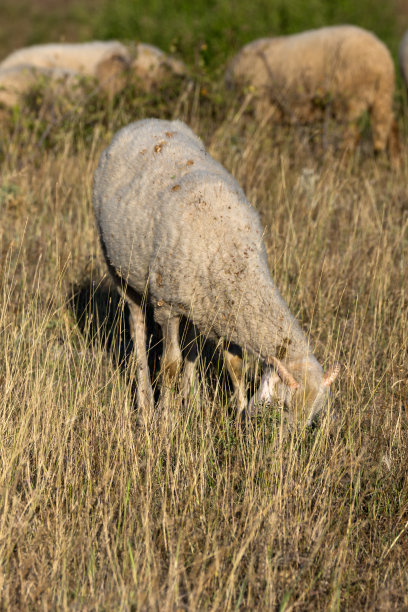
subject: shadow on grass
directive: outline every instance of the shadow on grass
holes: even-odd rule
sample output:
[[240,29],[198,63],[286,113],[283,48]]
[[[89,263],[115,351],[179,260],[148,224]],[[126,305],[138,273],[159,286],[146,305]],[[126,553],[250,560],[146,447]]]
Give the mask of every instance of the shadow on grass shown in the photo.
[[[67,305],[72,314],[79,328],[89,345],[101,347],[105,350],[114,363],[125,373],[132,357],[133,349],[133,343],[130,330],[130,313],[126,302],[122,300],[113,282],[108,278],[97,280],[86,278],[72,286],[67,298]],[[214,388],[220,383],[229,395],[232,393],[232,386],[225,368],[221,353],[214,342],[199,337],[198,342],[199,348],[201,377],[205,378],[207,385]],[[162,339],[161,328],[154,320],[152,307],[148,304],[145,311],[146,331],[146,347],[152,384],[157,379],[160,368],[160,362],[162,354]],[[183,339],[187,337],[189,324],[186,319],[182,319],[180,325],[180,334],[183,356],[185,356],[186,348],[183,344]],[[158,399],[160,390],[156,384],[155,389],[155,399]]]
[[[133,352],[133,343],[130,331],[130,315],[128,306],[121,298],[112,281],[108,278],[97,280],[87,278],[72,286],[67,298],[67,305],[73,316],[80,330],[90,345],[102,346],[115,363],[125,370],[128,365]],[[152,308],[147,306],[145,315],[147,330],[147,348],[149,359],[149,366],[153,377],[157,372],[162,351],[162,341],[160,327],[154,321]]]

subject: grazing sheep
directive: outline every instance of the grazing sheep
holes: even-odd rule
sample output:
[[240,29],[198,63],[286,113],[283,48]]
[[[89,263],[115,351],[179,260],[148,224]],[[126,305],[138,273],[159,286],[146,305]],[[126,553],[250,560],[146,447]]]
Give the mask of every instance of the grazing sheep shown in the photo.
[[108,94],[112,95],[123,88],[126,83],[123,72],[130,66],[130,57],[128,49],[118,41],[93,41],[84,43],[59,43],[36,45],[17,50],[0,63],[0,69],[15,67],[23,64],[34,66],[38,68],[54,69],[56,68],[70,70],[82,75],[97,78],[102,89],[106,90]]
[[151,45],[140,43],[134,46],[127,47],[118,41],[93,41],[84,43],[61,43],[37,45],[20,49],[12,53],[0,63],[0,70],[25,65],[29,65],[43,69],[53,69],[57,68],[70,70],[85,76],[95,77],[102,89],[112,96],[123,89],[130,79],[136,77],[138,85],[148,90],[161,82],[169,75],[183,75],[187,72],[185,65],[180,61],[167,55],[159,49]]
[[[206,152],[201,140],[182,122],[148,119],[133,123],[119,131],[108,148],[102,153],[94,179],[93,204],[103,251],[111,274],[127,299],[133,323],[133,337],[138,359],[138,401],[144,405],[152,403],[152,392],[147,364],[145,326],[142,306],[145,298],[153,305],[155,319],[162,327],[164,342],[162,369],[174,375],[180,366],[179,321],[181,316],[187,317],[200,334],[227,342],[226,363],[232,379],[240,410],[247,408],[239,347],[247,349],[269,366],[259,389],[248,405],[251,413],[258,402],[278,398],[293,412],[302,412],[301,407],[306,406],[305,418],[309,421],[319,413],[325,402],[329,386],[338,373],[335,369],[324,375],[321,366],[313,355],[307,338],[279,293],[269,273],[260,218],[232,176]],[[196,356],[193,351],[188,357],[184,375],[184,390],[190,388]]]
[[382,152],[388,145],[391,159],[395,160],[398,155],[398,136],[392,108],[395,83],[394,65],[390,53],[384,44],[373,34],[355,26],[343,25],[312,30],[289,36],[259,39],[245,46],[232,60],[227,68],[226,81],[229,86],[250,87],[255,96],[255,112],[260,119],[267,117],[272,121],[279,121],[284,117],[293,123],[314,121],[319,117],[330,115],[347,124],[344,142],[347,148],[354,149],[359,136],[358,119],[366,111],[370,114],[374,148],[375,152]]
[[405,86],[408,92],[408,30],[407,30],[401,40],[399,48],[399,64],[400,70]]
[[30,65],[18,65],[7,68],[0,69],[0,104],[9,107],[14,106],[20,102],[21,96],[26,93],[42,79],[46,80],[48,85],[54,88],[57,93],[60,88],[65,91],[67,87],[72,87],[73,83],[78,80],[78,74],[72,71],[59,68],[44,68],[34,67]]

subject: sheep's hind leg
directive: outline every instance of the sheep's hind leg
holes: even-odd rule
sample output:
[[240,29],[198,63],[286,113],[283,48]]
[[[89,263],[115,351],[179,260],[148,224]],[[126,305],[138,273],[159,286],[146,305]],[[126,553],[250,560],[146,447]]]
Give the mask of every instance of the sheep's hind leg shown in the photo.
[[401,166],[401,155],[400,140],[398,130],[398,124],[394,118],[392,108],[393,104],[392,89],[391,87],[387,97],[381,96],[377,97],[371,111],[371,121],[373,137],[373,142],[374,150],[376,154],[380,153],[388,148],[389,159],[392,166],[397,169]]
[[344,105],[338,107],[334,104],[334,115],[343,118],[344,122],[343,126],[343,136],[341,144],[341,149],[344,154],[346,160],[355,152],[361,137],[360,127],[359,126],[359,120],[362,115],[367,109],[367,104],[365,100],[360,100],[353,96],[349,96]]
[[154,398],[150,378],[146,348],[146,327],[144,314],[141,305],[139,296],[132,298],[127,294],[124,295],[128,305],[130,313],[130,329],[136,355],[137,394],[138,405],[148,410],[152,410],[154,405]]
[[161,326],[163,335],[163,352],[161,362],[161,372],[164,378],[171,383],[176,377],[182,362],[182,356],[179,341],[179,328],[180,320],[179,316],[170,316],[165,323],[161,322]]
[[226,366],[231,379],[234,391],[234,397],[237,403],[238,414],[240,414],[247,409],[247,401],[245,389],[245,381],[242,354],[241,348],[231,344],[227,349],[224,349],[224,357]]
[[350,120],[347,124],[344,131],[341,147],[346,156],[355,152],[361,136],[359,127],[356,120]]

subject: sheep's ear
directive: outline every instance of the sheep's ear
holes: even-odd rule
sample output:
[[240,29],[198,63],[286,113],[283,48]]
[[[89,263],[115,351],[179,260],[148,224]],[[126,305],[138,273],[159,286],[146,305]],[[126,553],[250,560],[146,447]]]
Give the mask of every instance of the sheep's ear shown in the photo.
[[254,415],[257,410],[257,405],[263,403],[269,404],[273,397],[273,391],[276,383],[280,381],[280,378],[277,374],[273,369],[268,369],[261,378],[259,386],[255,393],[250,400],[248,404],[248,411],[250,415]]
[[326,372],[323,377],[323,385],[328,386],[330,386],[338,376],[340,372],[341,368],[340,364],[338,363],[337,363]]
[[275,357],[271,357],[266,360],[267,365],[272,365],[282,381],[286,385],[293,390],[298,388],[299,384],[288,370],[283,364],[282,362]]

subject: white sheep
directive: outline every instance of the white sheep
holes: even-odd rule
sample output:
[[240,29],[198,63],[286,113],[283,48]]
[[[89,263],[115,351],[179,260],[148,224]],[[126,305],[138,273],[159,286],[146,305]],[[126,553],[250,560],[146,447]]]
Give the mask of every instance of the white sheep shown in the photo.
[[387,48],[374,34],[355,26],[343,25],[312,30],[288,36],[260,39],[246,45],[232,60],[227,68],[226,81],[228,86],[249,87],[254,93],[256,114],[260,119],[278,121],[284,118],[292,122],[311,122],[320,117],[331,115],[347,125],[344,141],[346,148],[354,149],[359,136],[358,120],[366,110],[370,115],[373,137],[374,151],[379,152],[389,147],[390,156],[393,161],[398,157],[398,132],[392,109],[395,84],[395,74],[393,60]]
[[401,40],[399,48],[399,64],[400,70],[405,86],[408,92],[408,30],[407,30]]
[[57,94],[59,90],[65,92],[67,87],[71,88],[78,80],[79,75],[73,71],[60,68],[41,68],[23,64],[6,68],[0,69],[0,103],[7,107],[12,107],[18,104],[21,100],[21,96],[27,93],[30,89],[43,80],[46,82],[48,87],[53,87]]
[[29,65],[42,69],[60,69],[69,70],[85,76],[97,78],[100,87],[110,95],[120,92],[131,79],[137,80],[137,85],[147,90],[160,83],[169,75],[182,75],[186,73],[186,67],[182,62],[166,54],[156,47],[143,43],[127,46],[117,41],[93,41],[82,43],[57,43],[36,45],[20,49],[12,53],[0,63],[0,70],[25,65]]
[[[162,368],[174,374],[180,366],[179,319],[186,316],[203,336],[227,341],[226,364],[231,376],[240,409],[248,408],[253,413],[258,402],[278,397],[294,413],[306,405],[306,413],[301,413],[309,421],[319,413],[325,402],[329,386],[337,374],[336,368],[324,375],[320,365],[312,353],[309,341],[276,288],[268,270],[262,227],[258,215],[233,177],[207,153],[200,139],[182,122],[147,119],[130,124],[118,132],[110,145],[102,154],[94,178],[93,204],[103,251],[111,274],[127,298],[133,323],[133,337],[138,359],[138,402],[147,405],[153,401],[147,362],[143,302],[147,299],[153,306],[155,319],[162,327],[164,342]],[[245,348],[269,366],[258,391],[247,406],[240,354],[238,347]],[[184,389],[191,385],[196,355],[192,353],[186,363]]]
[[41,69],[60,69],[72,71],[80,75],[97,78],[101,87],[111,95],[122,89],[126,83],[124,72],[130,65],[130,55],[126,46],[117,41],[93,41],[82,43],[56,43],[36,45],[20,49],[12,53],[0,63],[0,69],[16,67],[22,65],[29,65]]

